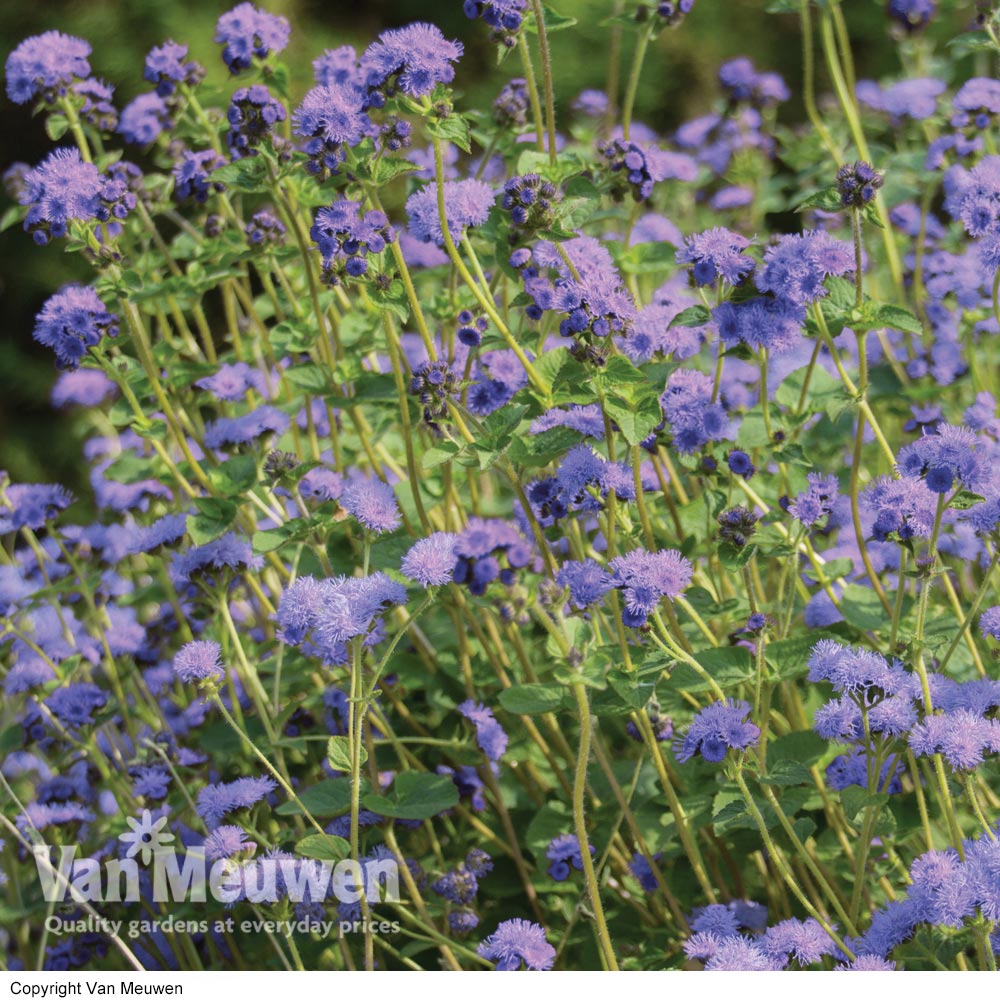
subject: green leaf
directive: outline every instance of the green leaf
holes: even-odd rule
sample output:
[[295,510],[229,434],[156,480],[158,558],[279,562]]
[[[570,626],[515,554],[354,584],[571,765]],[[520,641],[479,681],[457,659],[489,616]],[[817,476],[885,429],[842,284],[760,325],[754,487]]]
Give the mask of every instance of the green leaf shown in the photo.
[[833,633],[821,630],[807,632],[796,636],[767,643],[765,647],[765,659],[782,680],[789,680],[805,675],[808,671],[808,661],[814,647],[819,640],[836,637]]
[[[351,797],[351,779],[346,777],[325,780],[304,790],[298,794],[299,801],[313,816],[326,818],[341,815],[350,809]],[[303,813],[297,801],[287,801],[276,807],[275,812],[280,815],[297,815]]]
[[418,169],[415,165],[406,160],[398,158],[383,158],[373,162],[371,173],[371,180],[375,185],[380,187],[401,176]]
[[566,690],[561,685],[536,683],[513,686],[502,691],[499,696],[499,701],[504,709],[514,714],[525,715],[534,715],[557,711],[567,703]]
[[324,861],[339,861],[349,856],[350,852],[350,843],[342,837],[326,834],[312,834],[299,841],[295,847],[295,853],[308,858]]
[[[330,765],[334,770],[350,772],[352,768],[350,753],[350,742],[348,736],[331,736],[327,745],[327,759]],[[360,746],[360,763],[367,761],[368,755],[365,746]]]
[[711,314],[708,308],[703,305],[695,305],[683,310],[675,317],[668,326],[699,327],[705,325],[711,319]]
[[[547,34],[553,32],[570,28],[578,23],[575,18],[562,15],[546,5],[542,5],[542,10],[544,25]],[[527,19],[524,24],[524,30],[530,33],[537,34],[537,26],[533,17]]]
[[923,326],[919,318],[908,310],[899,306],[890,304],[877,304],[872,312],[872,327],[879,327],[883,326],[917,335],[923,334]]
[[879,597],[872,589],[849,583],[844,589],[840,609],[845,621],[861,630],[876,630],[886,625],[886,615]]
[[210,482],[215,489],[226,497],[230,498],[240,496],[257,484],[257,468],[256,461],[252,455],[239,455],[228,460],[220,466],[209,469],[208,474]]
[[789,786],[807,784],[812,780],[807,767],[797,760],[785,759],[772,762],[767,774],[757,778],[762,783],[783,786]]
[[656,273],[672,267],[675,262],[675,251],[672,244],[664,242],[638,244],[629,248],[622,256],[620,260],[621,270],[625,273],[635,274]]
[[851,785],[841,790],[841,800],[845,815],[848,820],[853,822],[861,811],[869,806],[883,807],[889,800],[889,796],[883,793],[871,794],[865,789],[856,785]]
[[986,497],[968,490],[962,490],[955,495],[949,503],[949,508],[957,510],[966,510],[975,505],[984,501]]
[[[821,410],[834,422],[853,405],[853,400],[846,392],[840,380],[833,377],[818,365],[813,368],[806,394],[803,412],[809,413]],[[805,369],[799,369],[783,381],[775,393],[775,401],[797,413],[806,374]]]
[[314,395],[323,395],[331,392],[333,388],[328,372],[324,369],[314,364],[300,364],[291,366],[284,372],[284,378],[294,385]]
[[453,112],[444,118],[429,119],[426,126],[429,133],[439,139],[453,143],[466,153],[471,153],[471,139],[468,121],[460,113]]
[[795,210],[800,212],[809,209],[815,208],[825,211],[842,211],[844,207],[837,189],[834,185],[820,190],[807,197],[795,206]]
[[650,386],[648,392],[633,400],[628,400],[616,394],[605,398],[605,410],[612,420],[617,424],[630,446],[637,446],[651,434],[663,421],[663,415],[658,395]]
[[213,182],[220,182],[224,184],[230,189],[238,192],[253,193],[265,192],[268,188],[268,166],[264,156],[255,156],[236,160],[217,169],[210,175]]
[[385,796],[370,794],[363,797],[364,806],[373,812],[394,818],[417,820],[428,819],[458,804],[459,796],[457,787],[449,776],[413,771],[408,771],[397,774],[390,789],[389,794]]
[[195,545],[202,545],[217,538],[227,531],[237,516],[238,508],[233,501],[209,497],[207,498],[195,498],[194,503],[200,513],[188,516],[186,524],[188,533]]

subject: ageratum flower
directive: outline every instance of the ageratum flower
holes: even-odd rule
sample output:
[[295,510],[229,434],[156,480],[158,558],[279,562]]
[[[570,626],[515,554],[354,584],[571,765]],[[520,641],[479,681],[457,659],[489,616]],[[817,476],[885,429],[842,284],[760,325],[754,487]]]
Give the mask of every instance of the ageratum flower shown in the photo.
[[236,571],[246,568],[256,569],[263,565],[263,559],[253,553],[250,543],[233,532],[228,532],[216,539],[178,554],[174,558],[171,568],[171,578],[177,583],[188,583],[199,577],[220,571]]
[[192,86],[198,83],[205,75],[204,67],[193,60],[187,60],[188,46],[169,40],[151,49],[146,58],[143,75],[145,80],[155,85],[156,93],[161,97],[169,97],[174,93],[178,84]]
[[492,114],[497,125],[504,129],[519,128],[527,124],[527,116],[530,105],[529,92],[525,79],[517,77],[510,80],[504,85],[499,94],[492,104]]
[[693,569],[691,563],[675,550],[661,550],[650,552],[643,549],[635,549],[625,555],[614,558],[609,564],[615,587],[623,592],[624,607],[622,613],[622,621],[627,627],[638,628],[644,626],[649,616],[654,613],[662,598],[674,599],[690,585]]
[[[463,238],[467,229],[485,223],[495,200],[495,194],[489,185],[479,180],[468,179],[459,181],[446,181],[444,187],[445,216],[452,240],[457,243]],[[431,242],[443,247],[445,243],[438,207],[438,188],[435,181],[411,194],[406,203],[409,233],[425,242]]]
[[859,80],[856,86],[856,96],[862,104],[889,115],[894,123],[899,123],[905,118],[916,120],[923,120],[933,116],[937,109],[937,99],[946,89],[946,82],[933,78],[921,78],[901,81],[884,89],[872,80]]
[[451,582],[458,558],[455,552],[456,536],[445,532],[436,532],[420,540],[411,547],[401,561],[400,568],[401,572],[425,587],[438,586]]
[[211,448],[222,448],[228,445],[248,445],[270,433],[279,436],[287,431],[290,425],[290,418],[284,413],[274,407],[265,405],[238,417],[227,418],[223,417],[209,423],[205,432],[205,446]]
[[580,562],[568,561],[563,564],[556,576],[556,583],[569,589],[570,601],[577,608],[581,610],[599,602],[607,592],[615,587],[615,579],[593,559],[588,558]]
[[937,11],[937,0],[888,0],[886,9],[889,17],[907,33],[913,33],[924,28],[935,15]]
[[345,157],[345,148],[357,146],[374,128],[362,106],[363,92],[349,83],[318,86],[309,91],[292,116],[295,134],[307,140],[302,150],[310,157],[306,168],[323,179],[338,170]]
[[755,261],[743,253],[750,245],[751,241],[725,228],[718,227],[687,237],[684,246],[676,252],[677,263],[693,264],[692,274],[696,284],[703,286],[712,284],[719,278],[733,286],[740,285],[755,268]]
[[24,175],[24,185],[19,195],[20,204],[29,206],[24,222],[24,229],[32,233],[36,244],[45,245],[50,239],[66,236],[69,221],[96,219],[101,209],[101,198],[104,182],[95,165],[83,161],[77,149],[59,148],[52,151],[44,161]]
[[362,214],[360,203],[343,198],[318,210],[309,234],[318,247],[323,260],[324,281],[333,285],[344,278],[360,278],[368,273],[370,255],[379,254],[396,239],[396,234],[384,213],[378,210],[371,210]]
[[75,370],[90,348],[98,345],[103,337],[116,337],[118,332],[118,317],[107,311],[95,290],[88,286],[67,286],[46,301],[36,318],[33,336],[37,342],[53,350],[59,367],[64,370]]
[[205,840],[203,845],[205,857],[208,861],[214,861],[240,854],[247,853],[252,854],[258,846],[256,842],[247,839],[247,835],[242,828],[232,825],[222,825],[213,830]]
[[49,104],[55,103],[56,99],[65,95],[68,87],[74,79],[83,79],[91,75],[88,58],[92,51],[89,43],[82,39],[55,31],[50,31],[30,37],[22,41],[8,56],[5,68],[7,96],[16,104],[25,104],[37,97]]
[[805,319],[804,307],[787,298],[772,298],[765,295],[738,302],[725,302],[713,310],[712,316],[723,342],[728,346],[744,343],[752,348],[767,350],[773,354],[781,354],[792,350],[799,344]]
[[98,406],[105,400],[117,394],[117,385],[101,371],[96,369],[77,369],[64,372],[55,382],[50,397],[53,406],[61,408],[69,405]]
[[974,491],[988,486],[992,471],[986,450],[982,448],[977,435],[968,428],[939,424],[935,431],[902,448],[898,456],[897,465],[902,476],[910,478],[923,478],[929,490],[937,494],[948,493],[956,483]]
[[799,306],[808,305],[829,294],[823,283],[830,276],[840,277],[854,272],[856,264],[852,246],[847,242],[835,239],[822,230],[813,230],[798,234],[785,235],[765,251],[763,267],[756,279],[758,289]]
[[152,143],[171,123],[170,109],[166,102],[156,93],[141,95],[125,106],[121,113],[118,130],[127,142],[141,146],[146,146]]
[[786,84],[779,74],[771,72],[758,72],[749,58],[739,57],[723,64],[718,71],[718,79],[731,104],[746,103],[756,108],[772,107],[789,99],[790,93]]
[[509,238],[511,243],[527,240],[545,229],[551,229],[555,221],[554,207],[562,198],[557,187],[534,173],[512,177],[505,182],[501,197],[501,207],[510,216],[511,228]]
[[551,969],[556,957],[555,949],[546,941],[544,929],[537,924],[521,919],[512,919],[501,922],[494,933],[480,943],[477,949],[478,954],[496,964],[497,971],[514,971],[524,967],[531,970],[541,971]]
[[203,377],[195,382],[196,386],[206,390],[219,400],[236,401],[244,398],[248,390],[252,389],[258,392],[263,392],[265,385],[264,378],[260,371],[251,367],[245,362],[237,362],[230,364],[222,364],[217,371],[210,376]]
[[74,730],[84,725],[93,724],[93,712],[103,708],[107,701],[107,697],[103,691],[94,684],[82,682],[70,684],[56,690],[45,699],[45,705],[51,712],[66,728]]
[[271,248],[283,245],[285,240],[286,228],[273,212],[262,210],[255,213],[245,227],[244,231],[248,244],[252,247],[266,247]]
[[273,96],[265,85],[257,84],[249,87],[240,88],[233,93],[227,113],[230,128],[227,134],[227,144],[234,159],[256,155],[256,150],[272,133],[275,125],[285,120],[286,114],[283,104]]
[[600,151],[606,160],[611,174],[613,191],[620,196],[630,192],[635,201],[644,201],[650,197],[656,184],[669,179],[695,181],[697,174],[697,167],[693,159],[687,154],[665,151],[651,144],[646,145],[622,139],[613,139],[601,146]]
[[980,629],[983,637],[990,637],[1000,640],[1000,604],[987,609],[980,617]]
[[401,28],[386,31],[365,51],[361,61],[365,74],[364,85],[366,89],[365,107],[382,108],[385,102],[399,91],[413,98],[419,98],[430,94],[438,83],[447,84],[454,79],[454,63],[463,55],[463,45],[456,41],[448,41],[437,27],[427,23],[417,22]]
[[748,702],[731,700],[715,702],[700,711],[693,721],[687,733],[674,750],[679,761],[686,762],[699,753],[707,762],[718,763],[724,760],[728,749],[743,751],[754,745],[760,736],[760,728],[747,720],[751,710]]
[[264,59],[272,52],[281,52],[287,45],[290,33],[289,23],[285,17],[271,14],[254,6],[249,2],[243,2],[219,17],[213,41],[224,44],[222,57],[232,74],[250,68],[254,57]]
[[458,711],[474,725],[476,731],[477,741],[480,748],[489,760],[495,763],[499,761],[506,750],[508,742],[508,736],[494,717],[492,710],[482,704],[467,700],[458,706]]
[[693,10],[695,0],[662,0],[657,4],[656,11],[657,15],[666,21],[668,26],[675,27],[681,23],[686,15]]
[[838,484],[835,476],[826,476],[819,473],[807,473],[808,488],[803,491],[788,505],[787,510],[794,518],[807,527],[811,527],[831,512],[838,496]]
[[352,479],[344,488],[339,500],[341,507],[356,518],[365,528],[377,534],[395,530],[401,524],[401,516],[393,488],[387,483],[378,479],[359,478]]
[[277,788],[277,784],[271,777],[242,777],[231,782],[208,785],[201,790],[197,797],[197,812],[203,818],[210,829],[216,828],[223,817],[231,812],[251,807],[263,799]]
[[103,132],[110,133],[116,129],[118,122],[118,113],[112,102],[114,87],[94,77],[73,83],[72,88],[73,94],[80,99],[78,113],[81,120]]
[[955,111],[950,123],[957,128],[966,128],[970,126],[983,131],[990,125],[993,119],[1000,111],[1000,81],[992,78],[977,77],[966,81],[954,96],[952,104]]
[[517,36],[523,22],[523,16],[527,6],[527,0],[464,0],[463,9],[469,19],[481,18],[491,29],[490,40],[510,48],[517,44]]
[[703,373],[688,369],[679,368],[670,375],[664,392],[659,399],[665,417],[671,426],[675,446],[683,453],[694,453],[709,441],[721,439],[725,435],[728,423],[722,404],[712,402],[712,379]]
[[901,541],[916,537],[929,537],[932,530],[938,497],[928,488],[923,479],[905,477],[897,480],[886,476],[876,478],[861,494],[859,499],[862,510],[874,514],[872,534],[876,541],[886,541],[894,532]]
[[183,682],[217,681],[222,679],[224,673],[221,661],[221,647],[217,642],[210,640],[200,640],[187,643],[176,654],[173,661],[173,671]]
[[[579,842],[576,836],[572,834],[561,834],[552,839],[549,843],[546,850],[546,857],[551,861],[547,869],[549,876],[559,883],[569,878],[572,868],[580,872],[583,868],[583,864]],[[591,854],[595,854],[595,848],[588,843],[588,848]]]
[[362,88],[364,79],[355,49],[348,44],[324,52],[312,62],[313,72],[316,84],[322,87],[349,85],[358,88]]
[[54,519],[59,512],[68,508],[74,499],[73,494],[59,484],[15,484],[7,486],[4,492],[4,499],[0,501],[0,534],[16,531],[25,528],[32,530],[39,530],[49,521]]
[[859,160],[852,165],[847,163],[839,169],[836,177],[841,203],[845,208],[850,207],[857,209],[863,208],[873,200],[877,191],[883,186],[884,178],[871,164]]

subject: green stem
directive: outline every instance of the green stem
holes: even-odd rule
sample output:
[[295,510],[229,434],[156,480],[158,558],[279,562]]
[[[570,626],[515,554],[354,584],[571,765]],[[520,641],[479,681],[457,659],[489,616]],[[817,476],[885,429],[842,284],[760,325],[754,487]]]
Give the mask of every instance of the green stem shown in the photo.
[[608,930],[600,896],[600,891],[590,851],[584,811],[587,785],[587,776],[592,734],[592,722],[587,691],[582,681],[573,684],[580,725],[580,737],[573,789],[573,808],[574,826],[583,867],[583,873],[594,915],[598,940],[605,965],[611,971],[618,971],[618,964]]
[[556,139],[555,112],[552,70],[543,8],[540,0],[532,0],[532,6],[535,17],[535,24],[538,37],[543,76],[543,83],[546,105],[546,118],[550,164],[555,165],[556,161]]

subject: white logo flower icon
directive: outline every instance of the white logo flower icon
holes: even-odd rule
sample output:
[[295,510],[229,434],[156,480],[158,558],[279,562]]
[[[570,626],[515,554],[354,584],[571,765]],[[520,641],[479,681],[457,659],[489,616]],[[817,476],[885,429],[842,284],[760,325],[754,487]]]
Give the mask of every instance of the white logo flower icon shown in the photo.
[[127,816],[127,821],[132,830],[119,835],[120,842],[131,844],[125,857],[132,858],[139,854],[144,865],[148,865],[153,855],[166,852],[169,846],[175,839],[173,834],[164,830],[168,818],[164,816],[154,822],[150,812],[147,808],[139,821]]

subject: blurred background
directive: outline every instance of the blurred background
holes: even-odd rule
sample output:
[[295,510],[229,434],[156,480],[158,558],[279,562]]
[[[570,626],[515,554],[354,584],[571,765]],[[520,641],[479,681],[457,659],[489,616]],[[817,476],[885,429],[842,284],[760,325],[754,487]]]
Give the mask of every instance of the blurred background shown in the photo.
[[[74,415],[54,411],[47,400],[56,373],[51,352],[33,343],[33,318],[47,296],[68,280],[90,280],[89,266],[54,245],[40,249],[17,225],[0,234],[0,466],[16,481],[58,481],[87,492]],[[782,73],[794,97],[780,109],[780,121],[797,122],[804,117],[799,96],[802,50],[797,15],[764,13],[765,0],[700,0],[680,29],[662,32],[648,52],[636,104],[636,117],[666,135],[686,119],[708,112],[718,97],[715,75],[720,62],[738,55],[748,55],[758,67]],[[88,39],[94,50],[90,60],[94,74],[115,85],[118,108],[149,87],[141,78],[146,51],[169,38],[189,45],[190,55],[208,68],[210,81],[224,84],[227,74],[212,36],[217,16],[235,5],[235,0],[40,0],[0,3],[0,57],[4,58],[24,38],[53,28]],[[298,99],[312,83],[311,62],[324,48],[350,43],[362,50],[382,30],[417,20],[434,20],[446,34],[466,45],[456,79],[460,108],[487,107],[505,80],[521,73],[516,56],[498,67],[484,24],[464,17],[461,0],[367,0],[363,4],[322,0],[259,0],[261,7],[286,16],[292,24],[291,44],[282,56],[292,73],[292,94]],[[604,89],[610,30],[600,23],[612,13],[616,0],[547,0],[559,13],[579,19],[575,27],[551,35],[558,116],[583,88]],[[899,72],[899,61],[882,0],[846,0],[842,5],[850,28],[859,77],[877,78]],[[18,107],[0,96],[0,171],[16,160],[36,164],[51,147],[41,118],[32,118],[29,107]],[[975,10],[972,1],[955,4],[938,17],[927,33],[941,44],[967,26]],[[625,32],[621,61],[627,75],[635,35]],[[827,84],[819,58],[817,86],[821,93]],[[10,203],[0,191],[0,215]],[[623,0],[626,12],[636,8],[635,0]],[[132,149],[128,158],[142,162]]]

